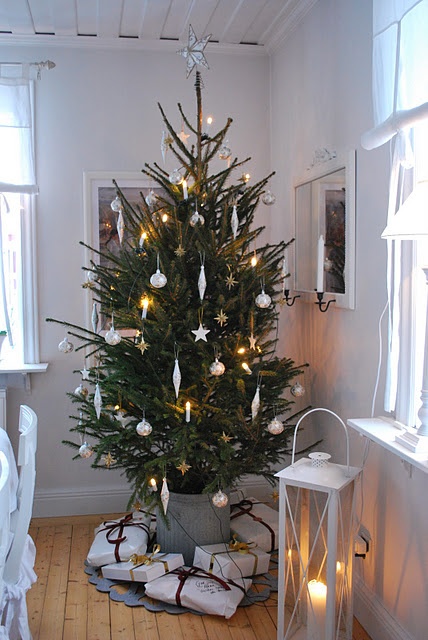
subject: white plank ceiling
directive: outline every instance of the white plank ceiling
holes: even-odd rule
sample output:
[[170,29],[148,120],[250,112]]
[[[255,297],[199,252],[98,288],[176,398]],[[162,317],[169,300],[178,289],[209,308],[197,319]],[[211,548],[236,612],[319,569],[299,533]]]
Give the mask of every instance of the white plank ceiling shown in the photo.
[[250,47],[270,52],[282,41],[317,0],[1,0],[0,5],[0,44],[38,43],[65,44],[76,46],[125,46],[147,48],[163,48],[187,41],[188,27],[190,23],[198,38],[211,33],[210,46],[249,51]]

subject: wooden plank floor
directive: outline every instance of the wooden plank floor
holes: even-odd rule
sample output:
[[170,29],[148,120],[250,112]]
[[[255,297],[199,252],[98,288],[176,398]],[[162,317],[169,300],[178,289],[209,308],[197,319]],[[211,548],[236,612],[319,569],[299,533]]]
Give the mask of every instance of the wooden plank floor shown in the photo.
[[[93,539],[94,527],[104,520],[111,519],[120,514],[104,514],[99,515],[33,519],[30,530],[37,549],[36,565],[37,581],[27,595],[28,613],[33,640],[146,640],[276,640],[277,594],[273,594],[266,602],[239,609],[230,620],[215,616],[200,616],[189,614],[172,615],[167,613],[150,613],[143,607],[131,607],[111,601],[108,594],[98,592],[94,586],[88,583],[88,577],[84,572],[83,563]],[[353,640],[371,640],[355,619],[354,624]]]

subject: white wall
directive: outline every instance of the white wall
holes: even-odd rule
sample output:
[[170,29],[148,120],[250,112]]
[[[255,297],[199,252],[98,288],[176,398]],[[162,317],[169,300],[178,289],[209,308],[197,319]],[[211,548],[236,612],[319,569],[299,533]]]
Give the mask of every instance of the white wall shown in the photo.
[[[41,345],[41,360],[50,364],[47,373],[32,376],[32,394],[13,388],[8,390],[8,424],[12,440],[16,443],[16,434],[10,425],[17,425],[19,403],[28,403],[39,415],[39,441],[37,459],[37,480],[34,515],[39,516],[116,511],[125,509],[130,492],[124,480],[114,471],[92,470],[88,461],[72,459],[73,451],[60,443],[64,439],[70,439],[69,429],[74,423],[67,417],[76,410],[65,394],[76,389],[81,379],[80,373],[71,373],[84,367],[82,353],[60,354],[57,347],[65,334],[64,327],[44,322],[47,316],[79,324],[84,324],[84,304],[86,292],[81,286],[83,279],[84,251],[79,242],[84,236],[82,177],[84,170],[140,171],[145,162],[162,162],[160,149],[162,122],[157,106],[159,101],[176,129],[180,130],[182,121],[176,106],[179,101],[192,122],[196,123],[196,104],[193,75],[186,81],[184,59],[175,53],[113,51],[46,48],[4,48],[2,52],[2,60],[54,60],[57,68],[44,72],[37,86],[37,159],[39,188],[37,217],[38,277]],[[213,53],[208,56],[211,70],[202,74],[204,83],[203,102],[205,113],[212,113],[221,129],[229,116],[234,119],[229,138],[231,149],[241,160],[254,154],[247,167],[254,179],[265,177],[269,167],[268,58],[258,56],[243,57]],[[171,170],[176,167],[169,151],[166,169]]]
[[[272,234],[293,238],[294,225],[291,213],[292,182],[301,177],[312,161],[314,149],[325,147],[339,151],[357,149],[356,198],[356,311],[333,309],[322,315],[313,304],[301,303],[283,311],[281,338],[284,351],[299,362],[310,362],[310,370],[305,376],[306,397],[301,401],[336,411],[343,419],[370,416],[378,362],[378,323],[386,301],[386,246],[380,235],[385,225],[389,166],[389,147],[367,152],[360,147],[360,135],[371,126],[371,3],[352,0],[320,0],[271,60],[271,78],[272,164],[278,171],[275,189],[281,203],[272,219]],[[426,639],[428,592],[428,520],[425,497],[428,477],[415,469],[411,478],[398,458],[372,443],[370,447],[362,484],[362,522],[373,537],[368,559],[356,561],[356,613],[374,640],[389,640],[393,638]],[[312,437],[325,437],[321,450],[329,451],[337,463],[343,460],[343,437],[339,425],[333,421],[323,430],[323,421],[317,417],[313,422]],[[359,436],[351,433],[352,464],[362,464],[363,445]],[[381,415],[384,374],[382,366],[379,392],[375,404],[374,415]],[[383,343],[387,324],[383,322]],[[304,435],[309,438],[311,424]]]

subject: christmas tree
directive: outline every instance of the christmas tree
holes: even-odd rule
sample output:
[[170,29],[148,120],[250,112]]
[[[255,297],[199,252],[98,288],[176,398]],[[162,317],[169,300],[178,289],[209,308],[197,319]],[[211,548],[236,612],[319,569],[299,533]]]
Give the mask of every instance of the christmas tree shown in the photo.
[[[76,457],[91,457],[92,467],[122,468],[132,488],[131,500],[157,495],[152,488],[166,478],[170,490],[179,493],[214,493],[235,485],[246,474],[262,475],[271,480],[275,466],[287,452],[294,416],[289,416],[294,401],[285,393],[301,370],[291,359],[276,356],[278,318],[287,279],[286,242],[256,246],[264,227],[253,228],[255,210],[261,199],[268,205],[274,198],[266,187],[272,174],[251,186],[243,170],[244,163],[232,158],[226,138],[232,120],[212,136],[203,132],[201,78],[196,74],[197,124],[192,124],[178,104],[183,129],[178,135],[159,104],[165,130],[163,149],[175,157],[177,168],[170,174],[157,163],[144,165],[143,173],[155,187],[142,194],[138,206],[132,205],[114,181],[117,196],[111,205],[117,214],[117,232],[121,240],[119,252],[92,249],[94,260],[83,268],[93,299],[92,329],[59,321],[78,342],[91,366],[83,370],[84,381],[70,396],[79,409],[71,431],[80,434],[81,442],[65,442],[77,451]],[[225,163],[223,170],[211,172],[210,167],[219,156]],[[68,337],[59,345],[62,352],[71,349]],[[100,330],[100,317],[111,325],[107,332]],[[91,393],[85,386],[85,378],[93,384]]]

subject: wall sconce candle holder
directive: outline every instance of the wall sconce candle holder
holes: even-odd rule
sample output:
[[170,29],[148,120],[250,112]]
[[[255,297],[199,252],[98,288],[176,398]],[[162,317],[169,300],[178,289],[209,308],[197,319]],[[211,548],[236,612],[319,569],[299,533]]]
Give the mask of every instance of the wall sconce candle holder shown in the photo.
[[324,296],[324,292],[322,292],[316,291],[317,299],[318,300],[314,303],[318,305],[320,311],[325,313],[328,309],[331,303],[335,303],[336,301],[335,299],[331,299],[327,301],[327,302],[323,300]]
[[284,297],[283,300],[286,305],[290,307],[293,306],[294,303],[297,298],[300,298],[300,295],[296,295],[291,298],[289,289],[285,289],[283,293],[284,293]]

